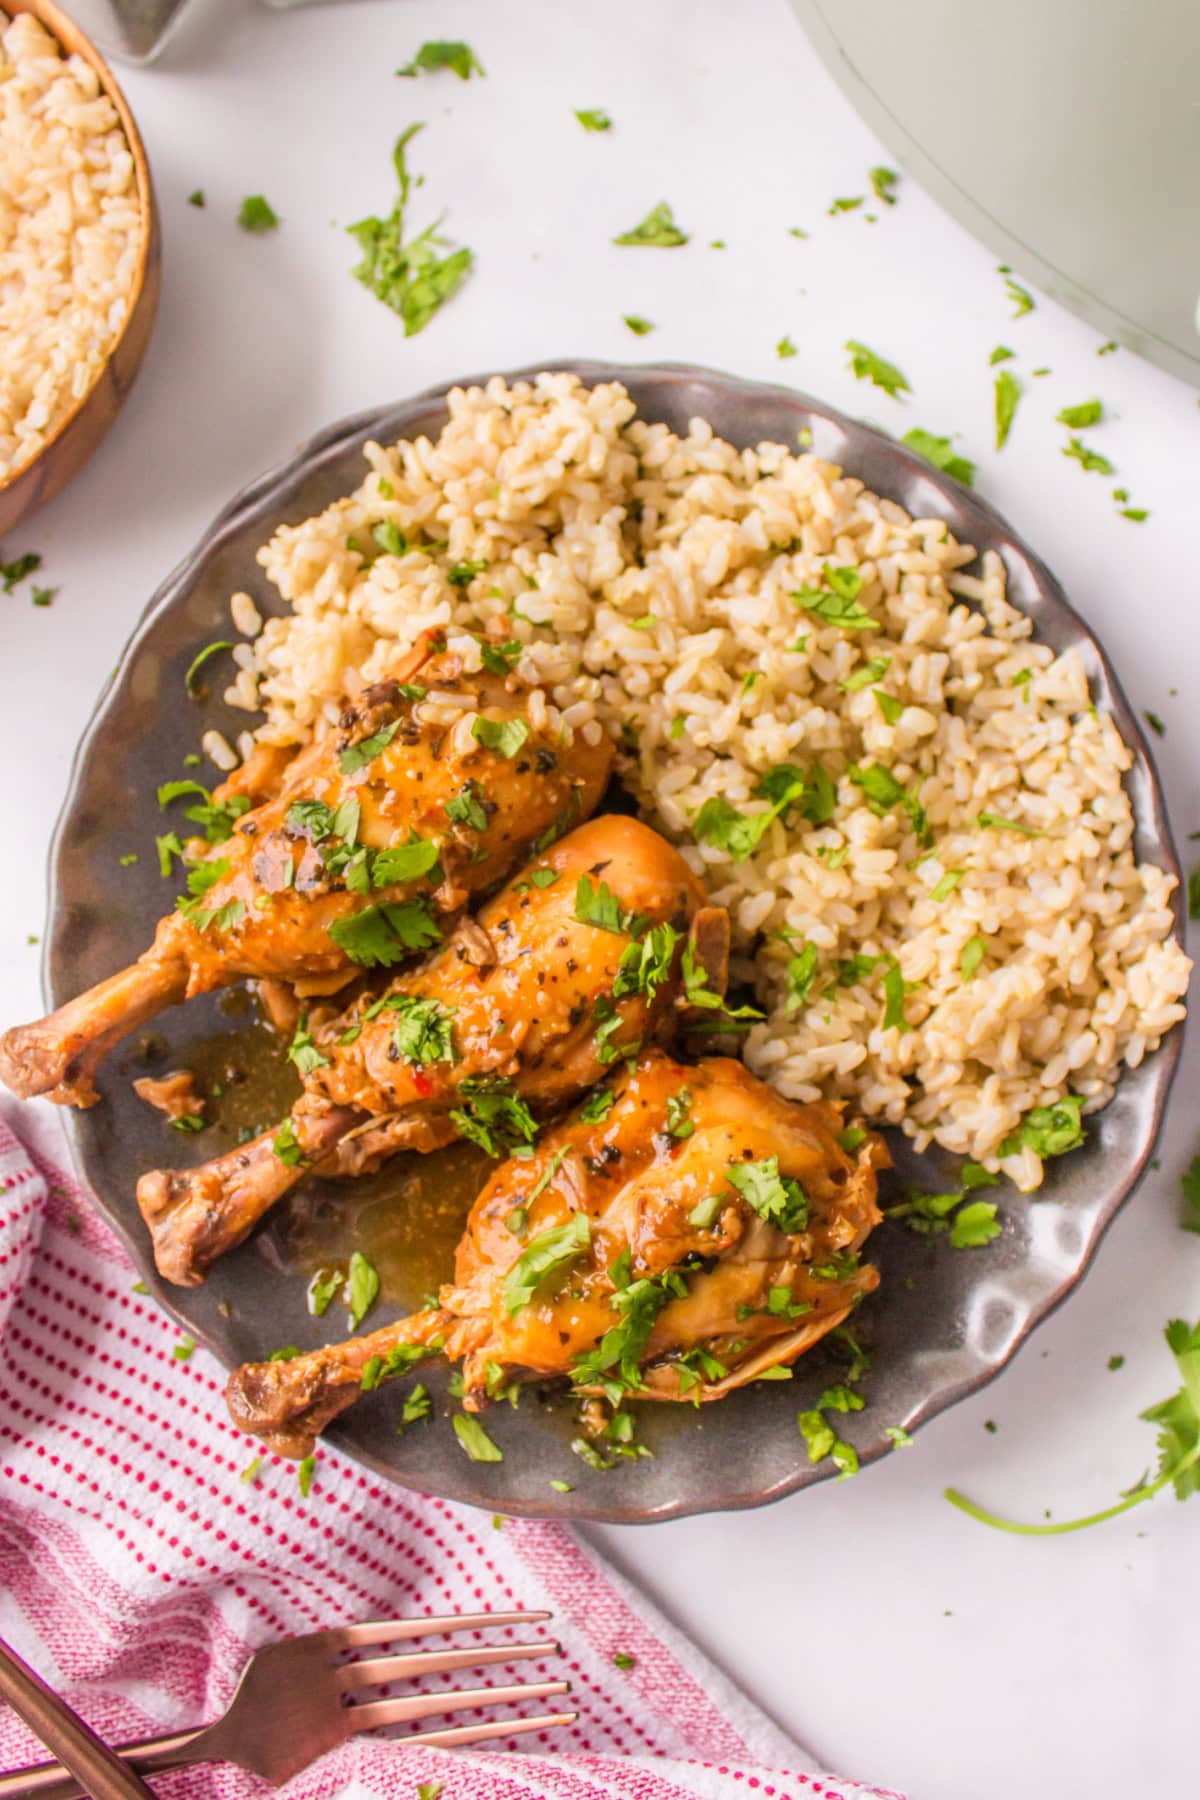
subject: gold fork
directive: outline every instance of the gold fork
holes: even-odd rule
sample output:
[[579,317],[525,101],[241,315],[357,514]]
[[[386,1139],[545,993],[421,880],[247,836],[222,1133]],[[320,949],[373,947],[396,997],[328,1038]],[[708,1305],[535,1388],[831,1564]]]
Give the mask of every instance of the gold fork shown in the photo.
[[[363,1646],[382,1646],[441,1634],[539,1623],[552,1615],[538,1610],[365,1622],[313,1633],[259,1649],[250,1657],[224,1716],[209,1724],[169,1736],[114,1747],[141,1776],[198,1762],[230,1761],[254,1772],[277,1787],[356,1733],[437,1715],[542,1699],[570,1691],[565,1680],[420,1693],[380,1699],[355,1699],[361,1690],[455,1670],[501,1665],[559,1653],[560,1645],[552,1639],[409,1652],[340,1662],[341,1653]],[[570,1724],[575,1712],[501,1718],[403,1734],[403,1743],[453,1747]],[[59,1763],[0,1774],[0,1800],[75,1800],[83,1791]]]

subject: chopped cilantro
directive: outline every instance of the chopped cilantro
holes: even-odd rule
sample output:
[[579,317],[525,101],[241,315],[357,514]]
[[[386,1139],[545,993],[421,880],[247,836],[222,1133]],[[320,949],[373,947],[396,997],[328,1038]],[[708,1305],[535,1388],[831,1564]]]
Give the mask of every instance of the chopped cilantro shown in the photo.
[[445,809],[448,819],[457,824],[462,824],[477,832],[487,831],[488,817],[479,788],[474,782],[468,782],[459,794],[446,802]]
[[925,847],[932,841],[925,812],[916,795],[908,792],[886,766],[877,762],[866,767],[851,765],[847,772],[851,781],[861,789],[870,809],[881,817],[890,812],[899,809],[907,814],[920,844]]
[[434,40],[423,43],[411,61],[394,72],[400,77],[416,77],[423,72],[432,72],[447,69],[464,81],[469,80],[473,74],[481,76],[485,74],[484,68],[468,45],[461,41]]
[[196,1340],[186,1333],[172,1348],[172,1357],[180,1362],[189,1360],[196,1348]]
[[378,1296],[380,1289],[380,1278],[374,1266],[361,1251],[356,1250],[351,1254],[347,1283],[348,1304],[351,1330],[356,1330]]
[[377,888],[416,881],[431,875],[436,879],[439,873],[439,847],[434,841],[419,838],[414,834],[409,843],[378,850],[370,858],[370,883]]
[[793,1178],[780,1175],[778,1156],[761,1160],[729,1164],[726,1170],[726,1179],[759,1216],[789,1236],[803,1231],[808,1222],[809,1202],[801,1184]]
[[458,1092],[465,1105],[449,1114],[459,1134],[497,1158],[510,1154],[515,1147],[533,1145],[537,1132],[537,1126],[527,1106],[510,1081],[504,1078],[468,1077],[461,1082]]
[[788,1017],[797,1012],[808,999],[818,968],[818,951],[814,944],[806,942],[801,950],[789,960],[786,967],[787,995],[785,1010]]
[[1147,710],[1142,714],[1146,721],[1157,736],[1162,737],[1166,735],[1166,727],[1160,716],[1153,711]]
[[192,206],[203,209],[206,205],[206,199],[204,190],[200,189],[195,189],[187,198],[187,203]]
[[329,1060],[315,1044],[308,1028],[307,1014],[301,1014],[286,1055],[302,1078],[320,1067],[328,1065]]
[[1103,417],[1103,404],[1097,397],[1083,403],[1062,408],[1056,415],[1056,420],[1072,429],[1081,429],[1100,423]]
[[601,1086],[595,1089],[586,1099],[579,1111],[579,1122],[590,1124],[599,1123],[605,1119],[615,1103],[616,1096],[609,1088]]
[[382,552],[399,557],[407,553],[410,546],[406,535],[393,520],[383,520],[374,524],[371,529],[372,538]]
[[974,1201],[961,1206],[955,1213],[951,1229],[951,1243],[954,1248],[981,1247],[1000,1235],[1001,1227],[996,1218],[997,1209],[994,1203],[983,1201]]
[[858,340],[847,340],[845,348],[851,359],[850,369],[856,379],[866,379],[896,400],[902,392],[912,392],[908,380],[900,370]]
[[665,922],[646,931],[640,939],[629,944],[622,957],[613,985],[612,993],[616,999],[628,994],[641,993],[652,1001],[660,988],[670,980],[674,966],[675,954],[681,935],[673,926]]
[[391,997],[386,1009],[397,1016],[397,1022],[392,1033],[392,1041],[401,1057],[414,1064],[453,1062],[455,1058],[452,1030],[452,1011],[442,1007],[438,1001],[403,995]]
[[1114,465],[1106,457],[1087,446],[1077,437],[1072,436],[1061,454],[1078,461],[1086,472],[1096,472],[1109,477],[1115,473]]
[[310,1281],[306,1294],[307,1307],[311,1315],[318,1317],[323,1316],[334,1299],[344,1286],[345,1278],[343,1271],[339,1268],[316,1271]]
[[463,1413],[456,1413],[452,1421],[454,1430],[465,1452],[473,1462],[497,1463],[504,1461],[502,1451],[493,1441],[475,1416]]
[[870,169],[869,176],[873,192],[882,203],[889,206],[897,204],[894,189],[899,178],[896,172],[883,166],[877,166]]
[[844,196],[835,198],[828,209],[828,216],[836,216],[840,214],[856,210],[863,205],[865,196]]
[[579,877],[575,893],[574,916],[578,921],[615,934],[628,935],[632,930],[635,922],[634,917],[621,906],[616,896],[603,880],[595,885],[587,874]]
[[902,1426],[887,1426],[884,1433],[891,1441],[895,1448],[901,1448],[912,1447],[914,1443],[913,1437]]
[[981,812],[977,821],[981,829],[1005,830],[1031,837],[1041,837],[1046,835],[1044,830],[1028,823],[988,812]]
[[1066,1096],[1054,1105],[1033,1108],[1024,1117],[1016,1132],[1004,1139],[998,1148],[997,1155],[1002,1158],[1016,1154],[1023,1148],[1029,1148],[1042,1158],[1065,1154],[1084,1144],[1086,1132],[1081,1119],[1082,1097]]
[[609,131],[612,127],[612,120],[606,111],[602,109],[576,109],[575,116],[586,131],[600,133]]
[[690,1089],[685,1085],[672,1095],[668,1096],[666,1104],[666,1122],[668,1135],[677,1140],[685,1139],[694,1133],[695,1126],[691,1116],[692,1095]]
[[[687,1292],[686,1281],[678,1271],[669,1270],[657,1279],[645,1277],[630,1282],[611,1296],[610,1305],[619,1315],[619,1321],[607,1330],[596,1347],[576,1360],[572,1372],[576,1386],[603,1384],[606,1388],[636,1390],[641,1386],[640,1362],[658,1315],[672,1298],[683,1297]],[[609,1374],[616,1367],[617,1375]]]
[[797,348],[789,336],[785,335],[779,341],[776,346],[777,356],[781,359],[788,359],[798,354]]
[[1009,370],[1001,370],[994,381],[995,449],[1001,450],[1007,441],[1021,395],[1021,387],[1016,377]]
[[309,1454],[297,1465],[297,1481],[300,1494],[302,1498],[307,1498],[310,1494],[314,1479],[316,1466],[316,1459],[315,1454]]
[[1006,276],[1005,286],[1008,297],[1013,303],[1014,307],[1013,318],[1017,318],[1033,310],[1035,305],[1032,295],[1024,288],[1010,278]]
[[945,872],[931,891],[930,897],[932,901],[939,903],[947,899],[960,883],[964,877],[965,871],[960,869],[952,869]]
[[276,229],[279,223],[278,216],[262,194],[246,196],[241,203],[237,221],[239,226],[245,231],[256,234],[263,234]]
[[539,1233],[528,1245],[506,1276],[502,1292],[504,1306],[511,1317],[530,1303],[538,1286],[551,1275],[563,1269],[591,1244],[590,1220],[585,1213],[574,1213],[566,1223]]
[[994,366],[1013,358],[1015,354],[1010,348],[999,344],[991,353],[989,359],[989,365]]
[[328,934],[350,960],[367,967],[391,967],[414,951],[430,948],[441,941],[441,933],[426,899],[415,899],[404,902],[371,904],[352,916],[333,921],[328,928]]
[[913,428],[904,435],[903,443],[936,468],[969,487],[974,485],[975,464],[955,451],[949,437],[933,434],[921,428]]
[[297,1138],[293,1119],[289,1117],[283,1123],[275,1134],[272,1144],[272,1152],[278,1160],[288,1167],[299,1167],[306,1160],[302,1149]]
[[976,934],[969,938],[965,944],[960,955],[960,972],[964,982],[969,982],[977,972],[987,952],[987,939],[981,935]]
[[904,710],[904,703],[897,697],[877,687],[874,691],[877,706],[886,723],[894,726],[899,720]]
[[843,630],[878,630],[880,623],[858,602],[865,580],[855,569],[838,567],[827,562],[822,571],[829,590],[806,588],[793,592],[791,597],[796,605]]
[[852,675],[838,684],[843,691],[855,692],[882,679],[890,667],[892,658],[886,656],[878,656],[870,659],[859,667]]
[[689,236],[676,225],[670,205],[665,202],[660,202],[648,212],[638,225],[612,239],[615,244],[624,246],[673,247],[684,245],[689,241]]
[[389,745],[399,728],[400,721],[396,720],[364,739],[342,750],[338,759],[340,771],[344,774],[351,775],[362,769]]
[[654,328],[653,323],[647,319],[638,315],[623,315],[623,322],[634,335],[643,336],[651,332]]
[[472,733],[479,743],[487,748],[496,750],[504,759],[511,760],[517,756],[530,735],[530,729],[523,717],[497,721],[480,714],[473,722]]
[[42,559],[41,554],[29,552],[5,563],[0,562],[0,581],[4,593],[11,593],[18,584],[41,567]]
[[440,307],[456,293],[472,267],[472,251],[463,247],[445,255],[438,254],[446,244],[435,222],[407,244],[403,242],[404,214],[412,182],[405,159],[406,146],[421,126],[415,123],[399,136],[392,152],[400,193],[388,218],[367,217],[348,228],[359,244],[363,259],[352,273],[374,295],[402,317],[406,337],[421,332]]

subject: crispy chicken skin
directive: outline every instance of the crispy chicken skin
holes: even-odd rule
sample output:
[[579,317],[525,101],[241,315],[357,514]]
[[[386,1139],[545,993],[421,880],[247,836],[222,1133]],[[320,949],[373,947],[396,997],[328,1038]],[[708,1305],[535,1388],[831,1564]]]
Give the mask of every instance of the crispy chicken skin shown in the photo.
[[[416,900],[437,912],[452,912],[505,877],[543,834],[589,816],[601,796],[612,764],[610,744],[561,743],[558,728],[532,722],[529,691],[510,674],[464,671],[461,660],[430,633],[396,668],[345,711],[335,732],[296,755],[260,750],[214,796],[243,805],[229,838],[207,850],[203,861],[218,876],[204,894],[160,921],[152,947],[135,963],[41,1021],[10,1029],[0,1041],[0,1076],[13,1092],[85,1107],[95,1101],[94,1072],[113,1045],[166,1006],[250,976],[285,981],[306,995],[334,992],[356,974],[356,962],[330,932],[370,908],[390,961],[404,956],[404,938],[379,909]],[[425,872],[389,881],[372,853],[409,847],[415,837],[437,846],[437,860]]]
[[[161,1274],[178,1284],[197,1284],[215,1258],[242,1240],[268,1208],[315,1162],[323,1173],[354,1174],[375,1166],[400,1149],[432,1150],[456,1137],[486,1131],[490,1100],[504,1094],[543,1119],[569,1106],[631,1047],[670,1037],[677,1019],[682,953],[689,938],[723,976],[728,935],[726,914],[704,905],[703,893],[677,851],[651,829],[625,816],[592,819],[533,861],[419,968],[395,978],[383,992],[365,991],[339,1016],[312,1027],[313,1053],[290,1123],[193,1170],[149,1172],[137,1187]],[[608,928],[579,915],[581,880],[612,902]],[[644,951],[655,972],[621,972]],[[486,1147],[507,1150],[501,1121],[501,1137]]]
[[438,1305],[366,1336],[285,1361],[247,1365],[233,1373],[226,1391],[232,1418],[283,1455],[304,1456],[326,1424],[378,1378],[410,1368],[420,1346],[462,1362],[465,1408],[475,1411],[508,1382],[570,1377],[579,1393],[666,1400],[715,1400],[774,1366],[789,1364],[840,1322],[879,1279],[857,1253],[878,1221],[875,1170],[888,1162],[883,1142],[869,1133],[854,1153],[842,1149],[838,1106],[790,1104],[730,1058],[715,1057],[687,1067],[654,1047],[611,1081],[612,1104],[601,1119],[595,1095],[563,1123],[543,1134],[533,1159],[505,1162],[477,1197],[457,1251],[454,1283],[441,1288]]

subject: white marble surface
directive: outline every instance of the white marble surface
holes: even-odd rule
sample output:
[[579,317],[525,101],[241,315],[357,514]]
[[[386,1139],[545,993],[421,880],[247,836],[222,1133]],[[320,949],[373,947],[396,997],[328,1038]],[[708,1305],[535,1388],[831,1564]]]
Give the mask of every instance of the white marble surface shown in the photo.
[[[979,487],[1042,552],[1110,648],[1135,704],[1161,713],[1169,732],[1157,749],[1180,839],[1200,827],[1194,772],[1200,732],[1195,681],[1200,635],[1194,548],[1200,432],[1196,395],[1125,352],[1096,360],[1097,336],[1046,300],[1014,323],[992,257],[905,182],[896,208],[828,218],[833,196],[861,192],[880,151],[820,68],[782,0],[609,0],[600,8],[519,0],[342,4],[283,16],[231,0],[198,0],[161,65],[124,76],[154,167],[165,235],[165,298],[141,382],[102,452],[71,490],[3,548],[41,550],[55,605],[34,612],[24,591],[0,599],[0,739],[6,776],[0,967],[5,1021],[35,1009],[45,850],[75,742],[97,692],[150,593],[232,492],[328,420],[448,376],[570,354],[685,359],[792,382],[890,427],[957,431],[980,466]],[[934,1800],[1182,1792],[1193,1761],[1194,1658],[1185,1650],[1200,1603],[1199,1512],[1164,1498],[1101,1530],[1042,1543],[998,1536],[953,1512],[939,1496],[948,1481],[1021,1516],[1090,1510],[1139,1475],[1154,1447],[1136,1412],[1175,1385],[1159,1330],[1169,1315],[1197,1310],[1200,1241],[1177,1230],[1178,1173],[1199,1145],[1194,1044],[1185,1056],[1160,1164],[1111,1233],[1087,1282],[990,1390],[921,1432],[918,1445],[851,1483],[826,1486],[763,1512],[593,1534],[751,1693],[829,1765]],[[451,233],[477,250],[477,271],[459,298],[416,340],[348,276],[354,248],[340,227],[392,201],[389,151],[397,129],[417,117],[429,123],[414,149],[422,219],[446,205]],[[1062,459],[1054,411],[1099,392],[1113,418],[1090,435],[1152,520],[1138,527],[1117,517],[1107,482]],[[468,36],[489,71],[484,82],[396,82],[391,73],[427,36]],[[1028,391],[1006,451],[991,453],[991,347],[1018,348]],[[853,335],[900,363],[916,391],[904,409],[848,377],[842,344]],[[608,241],[666,197],[694,242],[673,253],[613,249]],[[284,219],[275,237],[248,238],[233,223],[242,194],[262,191]],[[571,114],[585,105],[609,109],[615,131],[587,136]],[[655,320],[654,336],[635,341],[620,320],[629,311]],[[800,354],[781,364],[773,346],[787,332]]]

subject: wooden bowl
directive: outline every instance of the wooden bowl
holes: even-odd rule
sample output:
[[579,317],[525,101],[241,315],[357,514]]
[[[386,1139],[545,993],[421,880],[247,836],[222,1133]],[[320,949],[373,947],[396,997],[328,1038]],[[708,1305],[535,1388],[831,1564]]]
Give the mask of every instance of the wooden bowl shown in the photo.
[[95,69],[103,90],[112,101],[133,157],[138,189],[141,226],[136,270],[125,325],[89,388],[60,419],[37,454],[0,485],[0,535],[62,490],[95,450],[113,422],[141,365],[156,313],[160,287],[161,247],[158,217],[145,151],[130,109],[107,64],[77,25],[50,0],[0,0],[8,16],[30,12],[69,54],[78,54]]

